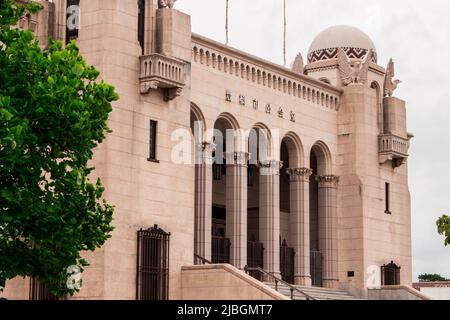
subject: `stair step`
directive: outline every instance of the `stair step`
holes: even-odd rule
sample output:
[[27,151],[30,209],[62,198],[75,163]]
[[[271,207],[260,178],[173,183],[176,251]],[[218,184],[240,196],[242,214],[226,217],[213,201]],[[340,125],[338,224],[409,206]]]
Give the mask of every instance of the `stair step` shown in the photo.
[[[298,288],[299,290],[309,294],[309,293],[318,294],[340,295],[347,295],[351,296],[350,294],[344,291],[340,291],[328,290],[325,289],[321,290],[311,290],[307,288]],[[278,289],[281,290],[286,290],[290,291],[290,288],[286,286],[280,286],[279,284]],[[275,286],[269,284],[268,286],[272,287],[270,288],[275,288]]]
[[[334,289],[315,287],[308,287],[294,286],[301,291],[308,295],[317,300],[354,300],[355,298],[347,292],[343,290],[339,289]],[[290,298],[291,298],[291,292],[290,288],[286,285],[278,283],[278,292]],[[294,290],[294,295],[293,300],[306,300],[306,297],[299,292]],[[275,289],[275,283],[264,283],[273,289]]]
[[[340,289],[331,289],[327,288],[311,287],[313,288],[306,287],[294,286],[298,289],[305,292],[319,292],[317,293],[325,292],[333,294],[349,294],[345,291]],[[278,284],[278,288],[285,288],[289,289],[289,287],[283,284]],[[266,285],[271,287],[275,287],[275,284],[273,283],[265,283]]]

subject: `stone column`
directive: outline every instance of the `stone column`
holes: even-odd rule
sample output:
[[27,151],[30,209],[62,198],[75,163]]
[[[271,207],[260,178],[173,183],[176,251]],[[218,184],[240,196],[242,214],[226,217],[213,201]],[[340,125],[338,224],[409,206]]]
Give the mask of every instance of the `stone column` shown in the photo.
[[327,288],[338,288],[338,272],[337,249],[338,242],[337,235],[337,186],[339,181],[339,177],[332,175],[318,176],[319,190],[319,246],[323,256],[323,285]]
[[226,237],[230,239],[231,243],[230,258],[230,264],[239,269],[243,269],[247,263],[247,170],[249,154],[244,152],[235,152],[231,153],[227,153],[226,178]]
[[197,151],[201,154],[196,158],[195,175],[195,221],[194,244],[194,253],[208,260],[211,260],[212,212],[212,165],[213,161],[212,154],[215,149],[215,145],[207,142],[202,142]]
[[309,201],[309,180],[312,173],[312,170],[308,168],[298,168],[294,169],[288,169],[287,172],[290,177],[290,214],[289,219],[291,244],[294,248],[296,253],[295,258],[295,284],[305,286],[311,286],[310,261],[310,224]]
[[280,276],[280,214],[279,199],[280,161],[271,160],[259,162],[260,170],[260,193],[259,197],[260,201],[259,216],[259,240],[264,246],[264,270],[277,276]]

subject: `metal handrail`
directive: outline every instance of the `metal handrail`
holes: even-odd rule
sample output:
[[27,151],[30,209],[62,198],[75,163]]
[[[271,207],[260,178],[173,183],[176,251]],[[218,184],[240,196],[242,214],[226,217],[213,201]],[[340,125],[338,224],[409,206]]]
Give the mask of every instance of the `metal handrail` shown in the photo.
[[296,291],[303,295],[306,299],[307,300],[317,300],[306,293],[296,287],[281,279],[266,271],[261,268],[257,267],[250,267],[246,266],[245,265],[244,270],[247,274],[250,271],[257,271],[264,275],[265,275],[275,280],[275,290],[278,291],[278,282],[285,285],[290,288],[291,296],[291,300],[293,300],[294,296],[294,291]]
[[203,265],[208,264],[213,264],[212,262],[205,258],[199,255],[194,253],[194,258],[199,259],[202,263]]

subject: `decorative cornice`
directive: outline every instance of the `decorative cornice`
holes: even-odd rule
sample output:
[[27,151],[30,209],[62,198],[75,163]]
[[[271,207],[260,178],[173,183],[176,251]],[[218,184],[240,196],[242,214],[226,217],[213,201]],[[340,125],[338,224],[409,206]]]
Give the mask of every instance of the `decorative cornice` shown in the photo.
[[334,175],[320,175],[322,176],[317,176],[316,179],[319,184],[319,188],[320,187],[326,188],[337,187],[337,186],[339,182],[339,177]]

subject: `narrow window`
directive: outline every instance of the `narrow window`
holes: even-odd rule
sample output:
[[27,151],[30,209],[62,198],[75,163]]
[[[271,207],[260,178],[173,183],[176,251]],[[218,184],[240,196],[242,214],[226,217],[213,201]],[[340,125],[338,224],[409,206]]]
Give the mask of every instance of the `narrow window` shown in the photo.
[[145,36],[145,0],[138,0],[138,40],[141,47],[142,53],[143,54],[144,54]]
[[387,214],[391,214],[390,207],[390,183],[385,183],[385,213]]
[[72,40],[76,40],[78,38],[80,26],[80,0],[67,0],[66,7],[66,44]]
[[169,284],[169,243],[170,235],[156,225],[146,230],[141,229],[138,233],[137,254],[137,277],[136,296],[137,300],[168,300]]
[[156,144],[157,146],[157,122],[158,121],[150,120],[150,124],[149,143],[149,161],[158,162],[156,153],[157,149]]

